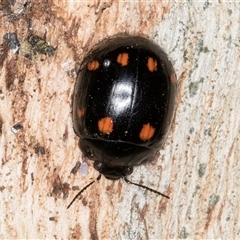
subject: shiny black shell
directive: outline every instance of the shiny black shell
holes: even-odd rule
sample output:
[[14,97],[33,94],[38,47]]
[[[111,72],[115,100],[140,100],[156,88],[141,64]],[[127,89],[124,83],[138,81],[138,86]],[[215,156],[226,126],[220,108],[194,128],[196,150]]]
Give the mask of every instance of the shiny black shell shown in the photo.
[[73,121],[75,133],[80,137],[79,146],[85,156],[95,162],[94,167],[108,178],[115,179],[128,175],[132,172],[132,167],[153,159],[162,144],[171,125],[174,111],[177,85],[174,70],[171,63],[162,49],[157,45],[148,39],[138,36],[127,36],[121,37],[117,36],[103,41],[96,45],[85,58],[79,70],[75,86],[73,100]]

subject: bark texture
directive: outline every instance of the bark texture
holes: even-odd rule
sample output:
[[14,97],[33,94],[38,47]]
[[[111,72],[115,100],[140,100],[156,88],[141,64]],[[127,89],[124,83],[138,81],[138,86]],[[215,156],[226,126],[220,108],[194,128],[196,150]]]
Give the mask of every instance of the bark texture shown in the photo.
[[[153,1],[109,1],[1,0],[0,11],[0,188],[0,238],[19,239],[23,238],[74,239],[174,239],[178,238],[197,239],[235,239],[240,238],[240,201],[239,197],[240,185],[240,136],[240,50],[240,9],[237,3],[190,2]],[[167,140],[156,161],[136,168],[130,180],[142,183],[169,195],[171,199],[166,199],[121,181],[111,181],[104,178],[86,190],[80,198],[67,210],[66,208],[78,190],[98,176],[89,160],[87,176],[73,168],[78,161],[82,162],[81,153],[77,145],[78,139],[73,132],[71,115],[72,94],[77,72],[84,55],[99,41],[110,36],[123,32],[146,36],[158,43],[168,54],[175,68],[179,86],[177,106],[174,122]]]

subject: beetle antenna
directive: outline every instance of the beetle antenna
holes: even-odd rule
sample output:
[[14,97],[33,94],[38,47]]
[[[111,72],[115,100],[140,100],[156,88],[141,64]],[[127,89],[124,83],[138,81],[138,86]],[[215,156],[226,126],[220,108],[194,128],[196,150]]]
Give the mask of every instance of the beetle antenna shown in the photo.
[[93,181],[88,184],[79,191],[67,207],[68,210],[70,207],[79,196],[90,186],[97,181],[99,181],[101,177],[101,174],[99,174],[99,176]]
[[124,176],[124,180],[128,183],[132,184],[136,186],[138,186],[145,189],[155,193],[164,197],[170,199],[170,197],[155,190],[144,185],[143,185],[136,183],[132,182],[125,177]]

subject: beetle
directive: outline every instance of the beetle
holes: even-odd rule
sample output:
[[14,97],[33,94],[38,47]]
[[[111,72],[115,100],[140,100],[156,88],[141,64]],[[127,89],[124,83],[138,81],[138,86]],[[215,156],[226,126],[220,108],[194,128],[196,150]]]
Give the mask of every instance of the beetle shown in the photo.
[[173,118],[177,88],[176,77],[173,67],[166,54],[159,46],[147,38],[140,36],[124,36],[112,37],[102,41],[94,47],[84,59],[79,70],[74,88],[73,101],[73,124],[76,135],[80,138],[79,142],[79,146],[83,154],[89,159],[94,161],[93,167],[108,179],[115,180],[122,178],[131,183],[126,177],[133,172],[133,167],[143,164],[149,161],[153,160],[164,141],[170,128]]

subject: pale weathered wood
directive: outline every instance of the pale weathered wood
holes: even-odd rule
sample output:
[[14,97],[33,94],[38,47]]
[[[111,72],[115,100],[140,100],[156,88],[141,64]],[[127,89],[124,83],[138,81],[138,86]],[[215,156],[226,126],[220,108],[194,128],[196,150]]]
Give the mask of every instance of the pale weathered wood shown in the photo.
[[[239,198],[240,156],[239,140],[240,124],[240,74],[239,35],[240,8],[238,3],[216,3],[209,1],[199,3],[147,1],[58,1],[22,0],[10,1],[2,0],[0,8],[0,97],[0,158],[1,162],[0,179],[1,208],[0,221],[0,238],[95,239],[171,239],[181,238],[196,239],[211,238],[240,239],[240,202]],[[177,108],[173,126],[165,145],[161,150],[159,159],[152,163],[136,168],[131,177],[135,182],[141,182],[170,196],[170,201],[121,181],[110,181],[103,178],[84,193],[67,211],[66,207],[77,192],[72,190],[73,186],[83,187],[98,175],[89,161],[89,172],[85,177],[78,172],[74,175],[71,171],[77,161],[81,161],[81,154],[77,145],[78,140],[72,129],[71,109],[72,95],[77,70],[82,59],[94,44],[107,37],[122,32],[147,36],[157,42],[168,54],[175,68],[179,84],[179,90]],[[47,38],[47,42],[58,50],[52,56],[40,54],[24,57],[28,51],[24,38],[32,34]],[[16,33],[21,45],[19,54],[13,51],[3,39],[5,33]],[[18,122],[24,127],[16,133],[11,132],[12,126]]]

